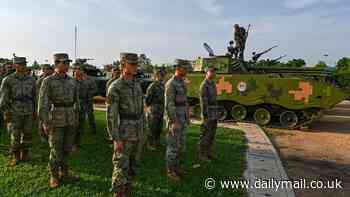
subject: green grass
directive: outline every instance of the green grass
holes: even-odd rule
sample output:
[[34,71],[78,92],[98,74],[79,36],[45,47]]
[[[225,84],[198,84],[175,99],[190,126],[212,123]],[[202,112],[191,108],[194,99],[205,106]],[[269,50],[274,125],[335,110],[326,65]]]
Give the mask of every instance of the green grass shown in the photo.
[[[83,149],[71,156],[70,166],[81,178],[80,182],[72,183],[65,183],[59,188],[55,190],[50,190],[47,185],[49,177],[47,167],[49,155],[48,145],[41,143],[36,131],[34,131],[33,141],[34,145],[32,152],[33,159],[30,163],[22,164],[13,168],[7,166],[8,158],[8,153],[7,148],[9,144],[9,137],[7,133],[2,130],[0,140],[0,196],[10,197],[19,196],[70,196],[74,197],[87,196],[112,196],[109,192],[112,169],[111,156],[112,158],[112,148],[104,139],[105,135],[105,114],[97,111],[96,116],[99,134],[94,137],[88,130],[85,134],[83,144]],[[156,197],[199,197],[206,196],[210,197],[221,196],[225,197],[240,196],[246,196],[246,192],[242,190],[228,190],[216,189],[208,191],[204,187],[204,180],[210,177],[220,180],[242,180],[245,163],[245,151],[246,147],[245,143],[244,134],[240,131],[220,128],[217,132],[215,150],[217,154],[217,159],[210,163],[201,163],[200,168],[193,168],[194,165],[199,163],[197,159],[197,145],[199,138],[199,127],[192,125],[188,129],[185,159],[185,168],[189,173],[181,183],[174,184],[168,181],[166,177],[165,162],[165,148],[158,151],[146,151],[142,160],[139,164],[138,174],[134,183],[135,189],[134,188],[135,196],[141,197],[145,196]]]

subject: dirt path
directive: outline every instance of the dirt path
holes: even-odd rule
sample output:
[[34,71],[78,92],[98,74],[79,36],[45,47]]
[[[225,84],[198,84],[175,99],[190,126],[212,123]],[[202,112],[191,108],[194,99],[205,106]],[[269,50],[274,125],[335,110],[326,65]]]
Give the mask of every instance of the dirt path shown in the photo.
[[[339,190],[312,189],[304,190],[294,190],[297,197],[350,197],[350,118],[326,116],[326,117],[317,122],[313,123],[308,131],[290,131],[274,129],[270,129],[267,131],[273,142],[280,153],[281,158],[288,174],[291,179],[299,179],[304,178],[308,180],[334,180],[338,179],[342,181],[344,188]],[[341,116],[350,116],[350,104],[341,104],[332,111],[326,113],[330,115],[334,113]]]

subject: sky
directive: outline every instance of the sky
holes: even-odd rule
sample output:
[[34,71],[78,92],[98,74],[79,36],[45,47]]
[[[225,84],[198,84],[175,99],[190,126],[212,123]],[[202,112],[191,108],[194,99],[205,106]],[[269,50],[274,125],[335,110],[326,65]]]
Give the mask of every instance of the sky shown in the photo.
[[[253,51],[261,51],[275,45],[280,46],[262,58],[275,58],[283,55],[287,55],[284,61],[295,58],[305,59],[308,65],[313,65],[321,60],[332,66],[339,58],[349,56],[350,50],[349,36],[350,32],[350,0],[344,0],[127,0],[0,0],[0,16],[1,20],[0,35],[0,57],[11,57],[14,52],[18,56],[26,56],[30,62],[36,60],[42,63],[47,59],[51,64],[53,54],[59,52],[66,52],[74,59],[74,25],[78,26],[78,57],[87,58],[95,58],[90,63],[97,65],[109,64],[118,59],[120,52],[126,52],[145,53],[155,64],[172,63],[176,58],[193,59],[208,56],[202,45],[206,41],[214,50],[216,54],[224,54],[229,40],[233,39],[232,27],[237,23],[246,27],[251,24],[251,31],[247,42],[246,53],[246,59],[250,58]],[[328,53],[328,57],[323,56]]]

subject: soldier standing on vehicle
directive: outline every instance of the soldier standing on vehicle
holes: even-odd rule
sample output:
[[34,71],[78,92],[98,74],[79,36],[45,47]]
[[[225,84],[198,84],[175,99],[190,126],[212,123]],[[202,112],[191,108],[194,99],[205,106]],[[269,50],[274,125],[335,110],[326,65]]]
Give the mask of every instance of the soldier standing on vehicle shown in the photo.
[[29,150],[32,144],[32,129],[34,120],[36,117],[36,89],[35,80],[30,76],[26,75],[26,68],[27,62],[25,57],[14,57],[13,62],[15,69],[15,73],[11,74],[4,78],[1,85],[0,108],[4,113],[5,122],[9,124],[8,128],[11,136],[11,151],[13,158],[10,162],[10,166],[15,166],[21,161],[26,161],[30,160],[29,154]]
[[106,93],[109,87],[112,83],[113,82],[120,77],[121,71],[119,67],[120,66],[113,66],[112,70],[112,74],[111,79],[108,80],[106,84]]
[[213,159],[212,152],[212,148],[215,137],[217,126],[217,99],[216,101],[217,94],[215,80],[214,82],[216,72],[215,68],[208,68],[207,70],[206,77],[201,84],[199,94],[201,110],[202,114],[201,113],[202,118],[201,133],[199,145],[199,159],[203,161],[209,161]]
[[239,60],[244,61],[244,54],[245,46],[248,35],[248,33],[244,27],[241,27],[237,24],[235,24],[234,27],[234,39],[236,43],[236,47],[238,51],[238,56]]
[[84,74],[85,81],[88,87],[88,100],[87,111],[86,111],[88,119],[89,124],[93,134],[96,134],[97,132],[95,119],[93,106],[94,102],[93,98],[97,92],[97,85],[95,81],[92,77],[88,76],[86,72]]
[[[36,82],[36,95],[37,101],[39,98],[39,93],[43,80],[47,77],[53,74],[54,71],[52,66],[49,64],[43,64],[41,68],[42,68],[42,74]],[[40,136],[42,140],[43,141],[47,141],[47,136],[43,130],[42,126],[42,122],[39,117],[38,124],[38,131]]]
[[168,131],[167,136],[167,144],[166,157],[168,178],[174,182],[180,181],[181,177],[186,173],[182,168],[182,157],[185,149],[186,135],[186,128],[189,122],[189,107],[187,99],[187,88],[184,79],[186,75],[187,71],[187,62],[181,60],[177,60],[175,67],[175,75],[170,79],[168,81],[165,86],[165,109],[167,124]]
[[79,106],[79,92],[76,83],[73,78],[67,75],[68,68],[71,61],[66,53],[59,53],[54,55],[55,69],[55,73],[52,75],[45,78],[40,89],[38,109],[39,116],[42,121],[43,128],[48,136],[50,148],[50,154],[49,165],[50,175],[49,188],[56,188],[60,186],[60,181],[65,179],[76,180],[77,178],[69,171],[68,162],[69,155],[71,152],[75,137],[78,120]]
[[77,64],[74,67],[74,79],[75,79],[79,94],[79,121],[76,135],[73,148],[73,152],[81,148],[81,143],[84,132],[84,128],[86,117],[86,112],[88,107],[89,101],[89,94],[88,85],[85,80],[84,73],[85,75],[84,69],[81,65]]
[[164,80],[165,73],[161,70],[159,69],[155,69],[154,76],[154,82],[148,87],[145,98],[145,104],[147,108],[147,115],[149,128],[150,132],[148,136],[148,142],[151,149],[154,150],[160,147],[160,136],[163,126],[164,104],[164,97],[165,85],[163,80]]
[[131,53],[120,53],[121,62],[122,76],[112,83],[107,92],[107,123],[114,146],[113,160],[113,168],[111,192],[115,193],[115,196],[122,197],[127,196],[131,196],[132,186],[132,181],[135,174],[135,160],[139,139],[142,132],[144,115],[143,108],[143,95],[140,83],[138,81],[135,76],[138,66],[138,58],[137,54]]
[[238,50],[235,46],[234,48],[234,42],[232,39],[229,43],[229,46],[227,48],[228,53],[230,56],[235,58],[236,59],[238,55]]

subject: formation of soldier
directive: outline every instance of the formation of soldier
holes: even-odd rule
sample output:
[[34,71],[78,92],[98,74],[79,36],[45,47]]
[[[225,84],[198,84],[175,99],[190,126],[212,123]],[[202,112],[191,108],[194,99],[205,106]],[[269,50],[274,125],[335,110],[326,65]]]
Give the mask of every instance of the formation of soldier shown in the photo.
[[[131,196],[133,179],[136,174],[136,167],[138,147],[144,132],[146,121],[148,126],[147,140],[150,150],[157,150],[161,145],[160,138],[163,127],[163,117],[165,116],[167,132],[166,137],[166,167],[169,180],[176,182],[181,180],[187,173],[183,165],[187,129],[190,119],[185,78],[189,68],[188,62],[183,60],[176,60],[174,75],[165,83],[165,74],[164,69],[157,69],[154,73],[154,82],[149,86],[145,96],[143,94],[140,83],[136,77],[138,66],[138,55],[133,53],[121,53],[120,57],[121,61],[120,67],[113,68],[112,79],[107,83],[108,88],[106,98],[107,110],[106,115],[107,129],[114,148],[112,159],[113,168],[111,190],[117,197]],[[67,54],[63,53],[54,54],[54,66],[46,65],[42,66],[43,75],[36,81],[26,70],[26,57],[14,57],[15,72],[9,75],[2,80],[0,92],[0,109],[4,114],[11,136],[11,149],[12,157],[9,163],[14,166],[21,162],[30,160],[29,150],[32,145],[32,132],[33,124],[38,112],[39,133],[42,138],[49,143],[50,152],[49,163],[49,188],[56,188],[60,186],[61,181],[66,179],[75,180],[79,178],[70,170],[68,163],[71,152],[81,147],[82,136],[84,132],[84,124],[88,109],[92,98],[91,87],[86,76],[86,71],[82,65],[76,62],[73,67],[73,77],[68,76],[67,72],[71,62]],[[205,79],[200,88],[200,95],[203,123],[201,127],[201,135],[198,153],[199,159],[203,161],[209,161],[213,158],[212,149],[217,125],[216,106],[216,100],[215,69],[209,68]],[[97,129],[91,124],[92,128]]]

